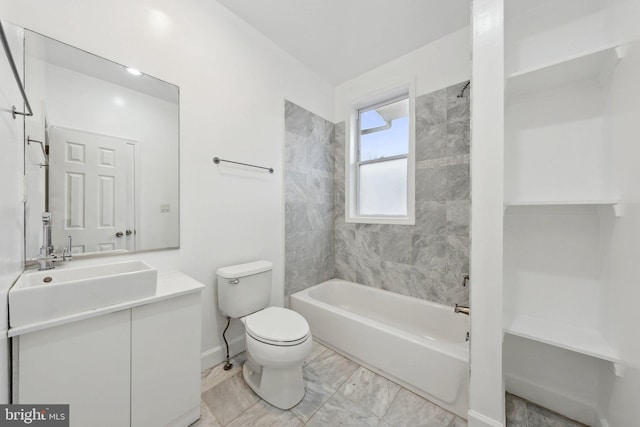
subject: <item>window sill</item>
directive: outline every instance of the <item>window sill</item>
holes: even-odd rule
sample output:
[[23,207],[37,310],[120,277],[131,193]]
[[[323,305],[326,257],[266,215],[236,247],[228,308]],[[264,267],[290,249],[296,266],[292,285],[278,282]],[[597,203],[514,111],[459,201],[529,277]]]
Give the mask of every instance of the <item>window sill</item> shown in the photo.
[[354,216],[350,217],[346,217],[345,220],[346,223],[378,224],[384,224],[407,225],[415,225],[415,218],[411,217],[403,217],[381,216]]

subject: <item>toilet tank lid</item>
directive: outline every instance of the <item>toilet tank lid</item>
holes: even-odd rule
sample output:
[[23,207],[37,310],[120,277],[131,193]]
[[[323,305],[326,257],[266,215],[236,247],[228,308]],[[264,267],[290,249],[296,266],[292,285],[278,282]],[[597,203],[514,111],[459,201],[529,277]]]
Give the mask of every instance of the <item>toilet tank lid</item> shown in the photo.
[[272,263],[268,261],[264,260],[247,263],[224,267],[219,268],[217,271],[217,275],[224,278],[236,278],[243,277],[268,271],[272,269]]

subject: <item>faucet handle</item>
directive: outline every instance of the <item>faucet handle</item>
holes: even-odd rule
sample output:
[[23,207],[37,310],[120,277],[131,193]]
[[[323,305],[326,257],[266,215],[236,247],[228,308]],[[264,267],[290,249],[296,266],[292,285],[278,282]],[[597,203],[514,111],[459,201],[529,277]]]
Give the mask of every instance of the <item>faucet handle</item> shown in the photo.
[[464,276],[463,274],[463,279],[462,286],[465,287],[467,286],[469,279],[470,281],[470,276],[469,274],[465,274]]
[[70,234],[68,237],[68,245],[64,248],[63,253],[63,259],[64,261],[68,261],[72,260],[73,255],[72,252],[72,237]]

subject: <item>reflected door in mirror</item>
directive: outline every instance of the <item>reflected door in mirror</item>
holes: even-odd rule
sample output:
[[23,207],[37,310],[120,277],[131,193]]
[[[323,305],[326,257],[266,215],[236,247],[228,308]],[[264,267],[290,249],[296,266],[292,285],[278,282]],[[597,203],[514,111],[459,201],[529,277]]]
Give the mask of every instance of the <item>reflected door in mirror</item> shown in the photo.
[[135,183],[134,165],[135,147],[132,141],[75,130],[53,127],[49,131],[50,162],[49,209],[52,214],[52,237],[54,248],[58,249],[67,245],[67,235],[72,237],[73,253],[80,253],[135,249],[135,235],[125,231],[135,229],[132,219],[134,206],[127,206],[134,198]]

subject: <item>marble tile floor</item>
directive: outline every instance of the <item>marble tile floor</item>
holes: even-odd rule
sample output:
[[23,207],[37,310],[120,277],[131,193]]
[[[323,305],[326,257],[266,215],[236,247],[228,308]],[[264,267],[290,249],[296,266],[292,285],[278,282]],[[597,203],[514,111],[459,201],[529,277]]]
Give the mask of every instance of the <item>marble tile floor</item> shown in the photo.
[[[202,373],[201,390],[201,418],[191,427],[285,427],[306,426],[317,427],[340,426],[377,426],[386,427],[395,426],[460,427],[468,425],[466,421],[373,372],[360,366],[330,349],[314,341],[312,352],[304,362],[303,371],[307,390],[304,398],[299,404],[287,411],[275,408],[258,397],[245,383],[242,377],[241,368],[246,356],[242,353],[232,359],[234,366],[228,372],[223,369],[224,364],[220,364]],[[519,427],[576,427],[582,425],[569,421],[563,425],[559,416],[512,395],[507,395],[507,406],[508,426]]]

